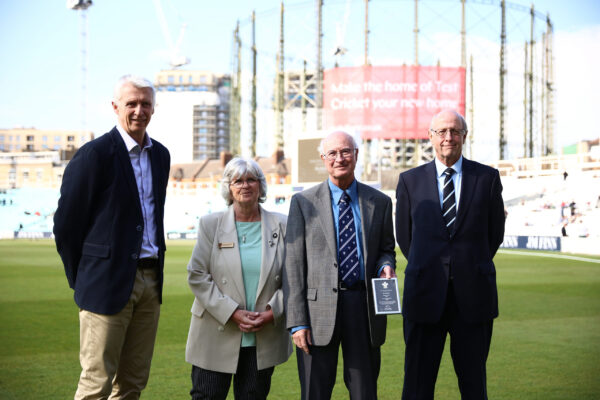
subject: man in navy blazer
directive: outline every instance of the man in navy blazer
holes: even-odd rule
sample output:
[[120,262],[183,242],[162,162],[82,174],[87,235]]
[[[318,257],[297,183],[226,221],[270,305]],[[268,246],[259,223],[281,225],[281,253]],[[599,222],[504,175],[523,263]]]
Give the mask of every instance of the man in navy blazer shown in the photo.
[[462,399],[487,399],[486,378],[486,363],[492,335],[493,319],[498,316],[496,273],[493,258],[503,239],[505,218],[500,177],[496,169],[466,159],[461,155],[467,132],[467,126],[463,116],[453,111],[445,110],[433,117],[428,135],[436,153],[434,161],[405,172],[400,175],[396,193],[396,239],[408,262],[405,272],[403,303],[404,338],[406,347],[403,399],[433,399],[435,384],[447,334],[450,333],[450,349]]
[[116,85],[112,106],[118,117],[118,124],[109,132],[82,146],[65,168],[58,205],[54,218],[54,233],[58,252],[62,258],[69,286],[74,289],[74,299],[80,310],[80,359],[82,370],[75,398],[124,399],[137,399],[148,380],[161,303],[165,246],[163,220],[166,190],[170,165],[169,151],[145,132],[154,110],[154,87],[146,79],[125,75]]

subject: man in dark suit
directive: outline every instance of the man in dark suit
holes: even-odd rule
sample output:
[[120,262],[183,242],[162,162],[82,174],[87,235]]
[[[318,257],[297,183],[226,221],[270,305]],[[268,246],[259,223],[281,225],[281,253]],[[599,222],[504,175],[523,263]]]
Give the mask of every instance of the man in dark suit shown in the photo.
[[408,262],[405,272],[403,304],[405,350],[405,370],[403,399],[433,399],[435,384],[447,333],[451,334],[450,348],[462,399],[487,399],[486,378],[486,362],[491,341],[493,320],[498,314],[498,307],[495,266],[492,260],[503,239],[505,219],[500,178],[497,170],[462,157],[462,149],[467,133],[466,123],[460,114],[450,110],[440,112],[431,121],[429,136],[436,153],[436,159],[429,163],[402,173],[399,178],[396,195],[396,239]]
[[358,152],[354,138],[343,132],[334,132],[322,140],[320,148],[321,156],[329,175],[328,180],[314,187],[294,195],[291,201],[287,225],[285,270],[283,278],[284,303],[286,310],[287,328],[291,330],[296,347],[302,399],[330,399],[335,382],[339,348],[341,343],[344,363],[344,381],[352,399],[377,399],[377,382],[380,366],[380,347],[385,341],[386,317],[373,312],[371,279],[379,277],[395,277],[395,255],[392,222],[392,205],[389,197],[374,189],[357,181],[354,175]]
[[80,309],[80,359],[82,370],[75,399],[137,399],[147,383],[158,323],[161,302],[165,245],[163,223],[164,208],[170,161],[169,151],[145,132],[154,110],[154,89],[151,82],[139,77],[125,76],[117,83],[112,105],[119,123],[109,132],[86,144],[76,153],[65,169],[58,206],[54,219],[54,233],[58,252],[62,258],[69,286],[73,288],[75,301]]

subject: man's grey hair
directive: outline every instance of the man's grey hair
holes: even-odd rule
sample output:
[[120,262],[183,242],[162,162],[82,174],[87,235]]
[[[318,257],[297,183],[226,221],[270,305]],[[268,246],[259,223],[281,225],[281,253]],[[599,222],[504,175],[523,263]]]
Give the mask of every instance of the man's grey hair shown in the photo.
[[229,161],[225,167],[221,184],[221,196],[225,199],[227,206],[231,205],[233,201],[230,190],[230,183],[239,178],[245,177],[251,177],[257,179],[260,185],[258,202],[263,203],[266,201],[267,189],[266,179],[262,170],[256,161],[240,157],[235,157]]
[[130,84],[139,89],[149,88],[152,92],[152,105],[155,106],[155,89],[152,83],[147,79],[139,76],[131,75],[123,75],[117,82],[114,88],[113,99],[115,104],[119,104],[121,97],[121,90],[125,85]]
[[353,136],[344,131],[341,131],[337,130],[339,131],[334,131],[330,132],[327,136],[322,139],[321,140],[319,144],[318,149],[319,154],[324,155],[324,143],[328,137],[334,133],[338,133],[338,132],[346,134],[351,140],[352,145],[353,149],[357,149],[358,145],[356,141]]

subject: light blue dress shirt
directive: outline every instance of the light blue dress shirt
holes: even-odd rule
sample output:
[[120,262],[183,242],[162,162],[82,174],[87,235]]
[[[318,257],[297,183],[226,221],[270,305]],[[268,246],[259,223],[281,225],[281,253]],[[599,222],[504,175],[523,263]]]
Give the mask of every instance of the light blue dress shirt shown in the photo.
[[[462,165],[463,157],[461,156],[457,162],[450,167],[456,172],[451,177],[455,189],[456,209],[458,213],[460,195],[461,191],[462,173]],[[443,190],[445,177],[444,172],[448,167],[436,158],[435,157],[436,174],[438,187],[438,191],[441,210],[443,207]]]
[[117,129],[124,141],[131,161],[137,186],[144,223],[141,252],[139,258],[158,258],[158,247],[156,243],[156,227],[154,218],[155,204],[153,193],[152,174],[151,164],[149,152],[152,147],[152,142],[147,132],[144,138],[145,142],[143,148],[117,123]]

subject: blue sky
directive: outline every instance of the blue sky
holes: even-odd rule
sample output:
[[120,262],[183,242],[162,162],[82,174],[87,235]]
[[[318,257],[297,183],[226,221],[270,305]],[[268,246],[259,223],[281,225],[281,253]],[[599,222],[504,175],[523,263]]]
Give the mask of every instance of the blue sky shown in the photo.
[[[67,9],[64,0],[0,0],[0,69],[0,129],[21,126],[43,129],[81,129],[81,62],[80,19],[77,12]],[[154,4],[152,0],[96,0],[88,12],[89,50],[87,128],[100,135],[115,123],[110,104],[113,83],[124,73],[134,73],[153,79],[158,71],[169,68],[164,54],[167,47]],[[534,2],[537,10],[550,15],[555,27],[555,50],[558,93],[557,108],[557,127],[562,133],[557,140],[560,145],[576,139],[592,139],[600,136],[594,116],[600,103],[597,70],[600,60],[600,2],[591,0],[548,0]],[[267,0],[162,0],[162,6],[170,34],[176,41],[181,23],[188,23],[181,52],[192,60],[186,68],[226,73],[230,71],[232,34],[236,21],[241,19],[247,31],[249,15],[254,8],[260,21],[277,21],[279,1]],[[284,1],[289,14],[306,20],[305,25],[314,26],[313,1]],[[363,0],[355,0],[351,3],[352,15],[347,26],[349,34],[362,31]],[[272,24],[260,28],[259,39],[276,41],[279,26]],[[394,5],[392,0],[370,0],[375,15]],[[424,8],[446,7],[451,0],[433,1],[423,1]],[[343,11],[346,4],[344,0],[328,0],[325,4]],[[522,29],[527,26],[527,15],[514,16]],[[529,7],[529,2],[513,0],[513,3]],[[310,35],[307,40],[312,45],[314,38]],[[412,4],[412,0],[395,0]],[[409,36],[407,48],[413,42]],[[258,62],[267,60],[267,55]]]

